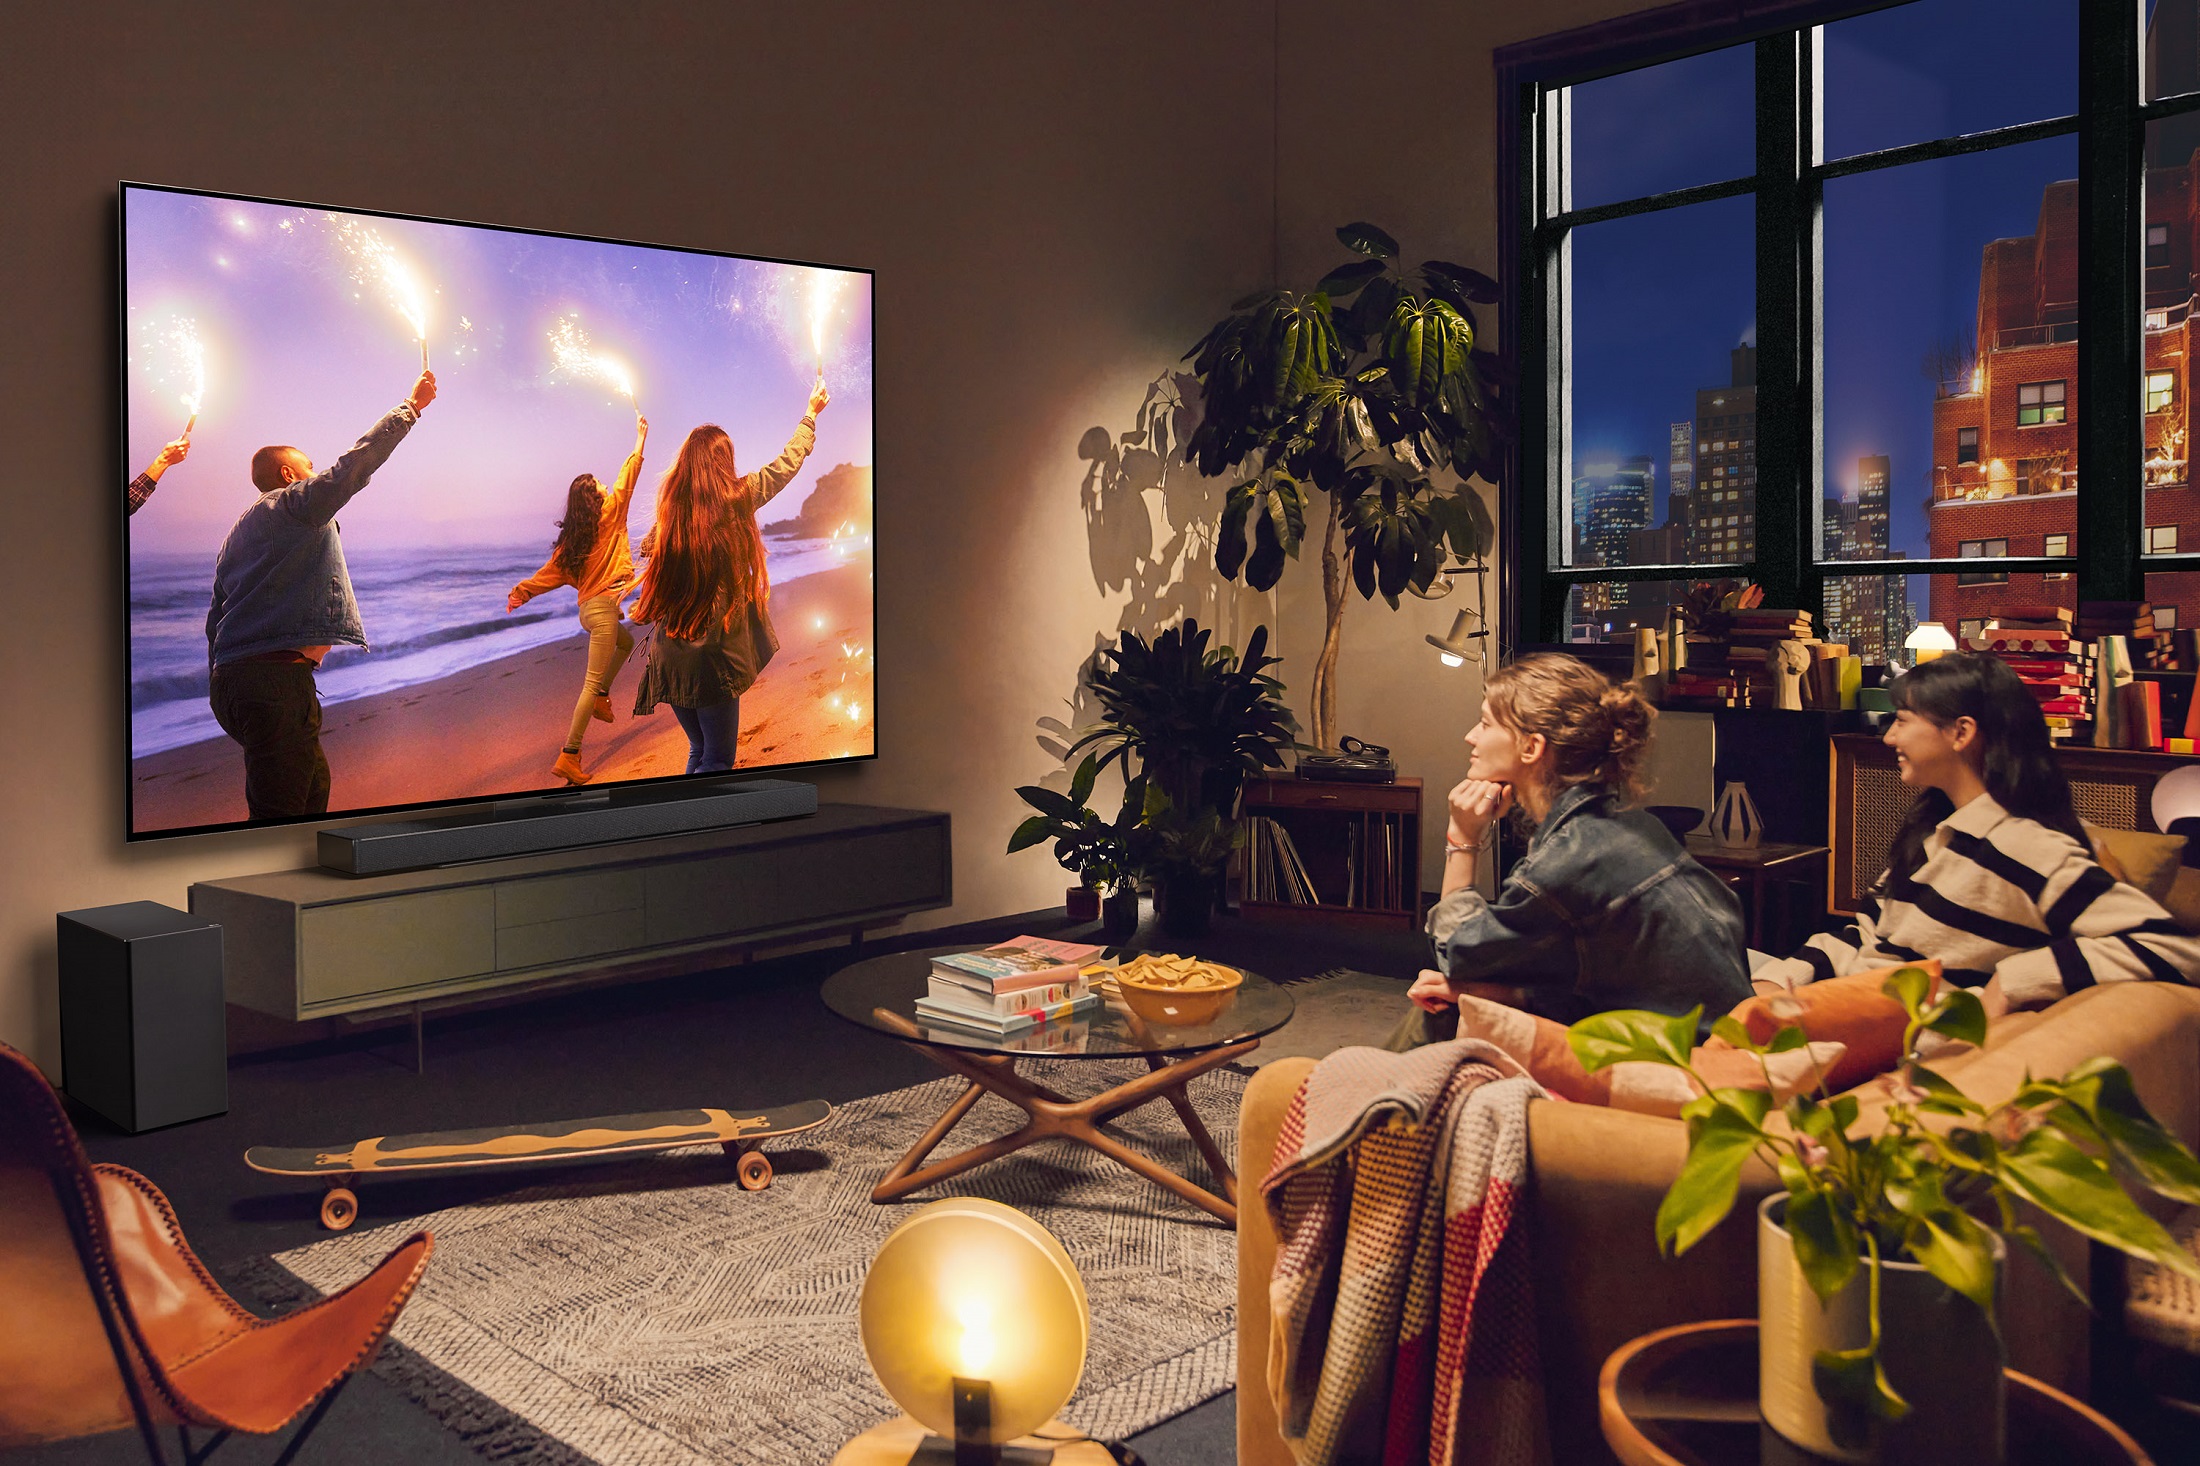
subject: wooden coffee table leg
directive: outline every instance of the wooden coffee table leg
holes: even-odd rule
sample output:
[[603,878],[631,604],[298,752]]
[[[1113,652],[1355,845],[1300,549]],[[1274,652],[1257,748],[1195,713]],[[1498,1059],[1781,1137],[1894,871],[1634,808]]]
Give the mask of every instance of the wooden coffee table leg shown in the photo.
[[[914,1025],[881,1009],[879,1016],[911,1036],[911,1046],[970,1083],[918,1142],[875,1186],[870,1196],[875,1203],[898,1199],[1043,1140],[1058,1138],[1084,1143],[1233,1226],[1236,1220],[1236,1178],[1184,1092],[1189,1080],[1258,1047],[1257,1038],[1172,1063],[1148,1055],[1149,1072],[1087,1099],[1072,1102],[1016,1073],[1009,1057],[982,1055],[922,1042]],[[1135,1151],[1099,1128],[1116,1116],[1163,1097],[1169,1101],[1224,1190],[1220,1197]],[[993,1093],[1026,1112],[1027,1122],[1017,1130],[929,1165],[922,1163],[984,1093]]]

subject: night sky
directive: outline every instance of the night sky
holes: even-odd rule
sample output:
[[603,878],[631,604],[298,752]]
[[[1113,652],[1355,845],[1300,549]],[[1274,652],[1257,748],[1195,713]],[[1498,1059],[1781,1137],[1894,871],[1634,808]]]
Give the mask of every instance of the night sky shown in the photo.
[[[548,335],[560,315],[575,315],[596,349],[629,367],[652,434],[630,523],[637,536],[650,521],[656,481],[690,428],[711,420],[730,432],[742,472],[763,466],[795,430],[817,367],[807,314],[817,270],[801,266],[405,220],[357,218],[406,263],[425,293],[427,340],[441,395],[341,521],[348,544],[375,546],[550,543],[570,479],[587,470],[608,484],[633,443],[633,414],[624,395],[556,368]],[[212,552],[252,496],[248,460],[264,444],[295,444],[325,468],[407,393],[420,365],[411,327],[373,276],[361,282],[330,215],[314,209],[133,189],[126,194],[127,453],[133,473],[185,425],[174,323],[192,322],[207,354],[206,389],[189,459],[167,472],[155,497],[128,523],[133,551]],[[793,515],[815,479],[839,463],[872,463],[870,276],[836,270],[824,334],[824,367],[833,402],[819,420],[817,451],[775,507]]]
[[[1920,364],[1937,340],[1974,337],[1981,251],[1990,240],[2033,233],[2045,185],[2077,175],[2074,137],[1829,181],[1825,206],[1824,367],[1828,491],[1853,488],[1858,455],[1885,452],[1893,461],[1892,548],[1923,556],[1933,388]],[[1747,196],[1576,229],[1573,234],[1573,453],[1576,466],[1643,453],[1656,465],[1658,522],[1665,515],[1669,426],[1693,415],[1695,389],[1727,383],[1731,347],[1755,339],[1753,201]],[[1831,158],[2066,114],[2076,109],[2076,0],[1925,0],[1825,27],[1824,156]],[[1753,168],[1752,48],[1743,45],[1573,88],[1573,205],[1582,207],[1745,175]]]

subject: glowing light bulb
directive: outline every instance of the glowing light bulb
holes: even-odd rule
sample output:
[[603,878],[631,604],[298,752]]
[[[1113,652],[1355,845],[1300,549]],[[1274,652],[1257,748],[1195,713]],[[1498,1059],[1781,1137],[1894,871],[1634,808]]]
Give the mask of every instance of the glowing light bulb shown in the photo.
[[1448,652],[1440,652],[1440,661],[1444,666],[1454,668],[1462,666],[1465,660],[1462,656]]
[[957,1351],[957,1368],[962,1377],[975,1379],[987,1376],[994,1362],[995,1348],[990,1307],[983,1299],[964,1299],[956,1308],[956,1321],[961,1330]]

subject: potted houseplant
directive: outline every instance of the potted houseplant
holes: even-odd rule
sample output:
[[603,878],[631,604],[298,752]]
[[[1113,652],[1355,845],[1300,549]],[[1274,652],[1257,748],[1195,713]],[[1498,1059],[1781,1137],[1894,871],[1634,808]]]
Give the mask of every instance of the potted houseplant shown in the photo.
[[1140,814],[1130,862],[1156,884],[1157,906],[1177,912],[1174,922],[1203,921],[1214,904],[1235,838],[1235,816],[1244,781],[1265,769],[1283,767],[1283,750],[1294,746],[1295,722],[1278,681],[1267,673],[1279,660],[1266,654],[1267,629],[1255,627],[1242,656],[1228,646],[1212,646],[1212,632],[1190,619],[1147,640],[1128,630],[1120,634],[1117,647],[1096,653],[1086,680],[1102,711],[1098,723],[1080,732],[1067,751],[1092,750],[1096,772],[1114,762],[1126,777],[1126,805],[1136,798]]
[[1099,771],[1098,755],[1088,755],[1078,766],[1067,794],[1036,785],[1018,787],[1017,794],[1037,812],[1023,821],[1009,838],[1008,853],[1015,853],[1052,838],[1059,864],[1080,879],[1066,903],[1070,919],[1088,921],[1100,918],[1105,900],[1110,937],[1127,937],[1137,924],[1137,892],[1131,845],[1132,832],[1143,815],[1144,793],[1135,780],[1126,790],[1123,806],[1114,821],[1105,821],[1088,805]]
[[[2024,1202],[2090,1239],[2196,1277],[2200,1267],[2126,1192],[2119,1170],[2165,1197],[2200,1202],[2200,1162],[2147,1113],[2120,1063],[2091,1060],[2057,1080],[2029,1079],[2001,1104],[1981,1105],[1920,1060],[1918,1042],[1928,1034],[1983,1045],[1987,1018],[1976,995],[1959,987],[1934,995],[1934,980],[1920,968],[1902,968],[1883,987],[1907,1013],[1900,1066],[1883,1081],[1890,1101],[1877,1131],[1852,1135],[1857,1098],[1795,1095],[1776,1111],[1765,1091],[1708,1088],[1684,1109],[1690,1151],[1656,1218],[1660,1249],[1679,1255],[1717,1225],[1734,1206],[1743,1165],[1754,1156],[1772,1168],[1783,1185],[1760,1209],[1760,1403],[1768,1423],[1791,1442],[1841,1459],[1884,1462],[1999,1461],[2001,1356],[1996,1314],[2001,1258],[2009,1241],[2035,1254],[2081,1301],[2085,1295],[2016,1206]],[[1596,1015],[1572,1026],[1568,1041],[1586,1069],[1640,1060],[1689,1070],[1700,1010],[1677,1016],[1630,1010]],[[1802,1047],[1802,1029],[1786,1025],[1762,1045],[1732,1016],[1713,1025],[1716,1037],[1761,1056]],[[1982,1394],[1991,1418],[1970,1413]]]
[[[1243,299],[1188,352],[1197,382],[1200,409],[1181,451],[1206,477],[1233,476],[1217,530],[1215,563],[1221,575],[1267,591],[1297,555],[1310,518],[1320,517],[1325,633],[1309,687],[1311,737],[1320,749],[1336,748],[1336,678],[1348,578],[1364,600],[1380,593],[1394,609],[1401,592],[1429,593],[1451,559],[1474,565],[1494,541],[1492,520],[1468,479],[1499,483],[1506,437],[1497,357],[1477,346],[1476,305],[1499,299],[1498,282],[1467,267],[1436,260],[1407,268],[1392,237],[1369,223],[1339,228],[1337,238],[1355,257],[1331,270],[1308,292],[1277,289]],[[1327,504],[1309,508],[1316,492]]]

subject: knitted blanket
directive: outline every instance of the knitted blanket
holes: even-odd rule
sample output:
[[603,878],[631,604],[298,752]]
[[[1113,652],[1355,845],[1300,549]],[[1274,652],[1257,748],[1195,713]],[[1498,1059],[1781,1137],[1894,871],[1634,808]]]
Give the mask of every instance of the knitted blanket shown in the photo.
[[1266,1377],[1284,1437],[1302,1466],[1379,1462],[1386,1466],[1541,1466],[1549,1455],[1537,1350],[1527,1229],[1511,1226],[1527,1182],[1527,1104],[1543,1092],[1513,1060],[1489,1044],[1471,1038],[1396,1054],[1369,1048],[1340,1049],[1316,1066],[1287,1111],[1262,1194],[1279,1241],[1269,1292],[1273,1326]]

